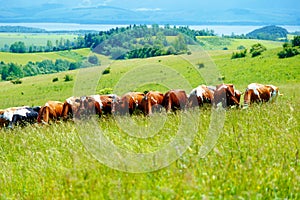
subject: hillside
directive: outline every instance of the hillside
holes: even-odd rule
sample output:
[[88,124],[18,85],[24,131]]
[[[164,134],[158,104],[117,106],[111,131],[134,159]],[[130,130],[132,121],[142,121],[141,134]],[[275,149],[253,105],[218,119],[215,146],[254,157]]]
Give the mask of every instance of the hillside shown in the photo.
[[[88,69],[77,70],[49,75],[45,75],[23,78],[21,85],[14,85],[9,82],[0,82],[0,99],[6,99],[0,103],[0,108],[21,105],[40,105],[50,99],[63,101],[74,93],[73,89],[77,87],[76,84],[84,82],[89,79],[89,74],[97,80],[99,79],[101,73],[106,67],[109,62],[111,70],[109,74],[101,76],[99,82],[94,82],[94,92],[100,92],[106,88],[113,90],[116,85],[124,75],[133,70],[143,69],[143,66],[149,66],[158,67],[157,69],[162,71],[167,70],[159,80],[169,80],[169,84],[176,85],[176,78],[168,77],[168,69],[176,70],[184,79],[188,80],[191,87],[195,87],[200,84],[213,84],[219,81],[215,80],[221,76],[225,77],[224,82],[236,84],[237,88],[243,91],[247,84],[252,82],[269,83],[277,85],[282,85],[298,83],[300,79],[300,70],[297,64],[300,60],[300,56],[296,56],[288,59],[279,59],[277,55],[281,48],[276,48],[265,51],[261,56],[252,59],[250,55],[240,59],[231,59],[231,51],[215,50],[206,52],[201,50],[196,50],[190,55],[170,56],[166,56],[143,59],[135,59],[116,61],[111,61],[107,60],[105,65]],[[142,91],[147,90],[157,90],[166,91],[166,87],[151,81],[145,85],[143,84],[134,89]],[[71,74],[74,78],[74,82],[64,82],[63,78],[65,74]],[[57,76],[60,81],[53,83],[52,79]],[[196,69],[199,63],[203,64],[204,68]],[[133,80],[137,77],[133,76],[129,80]],[[148,75],[151,77],[151,67]],[[92,87],[86,91],[93,91]],[[180,87],[179,82],[176,87]],[[144,76],[146,75],[144,70]]]
[[[31,126],[0,129],[0,160],[1,164],[0,189],[0,198],[5,199],[249,199],[256,198],[277,199],[299,199],[300,185],[296,184],[299,178],[300,170],[298,158],[299,145],[300,97],[298,90],[300,86],[300,55],[279,60],[277,53],[281,48],[272,47],[253,59],[249,54],[245,58],[231,59],[231,53],[237,50],[214,50],[204,51],[201,46],[188,46],[192,54],[171,55],[140,59],[116,60],[107,60],[103,66],[24,78],[22,84],[15,85],[7,81],[0,82],[0,108],[24,105],[42,105],[49,100],[58,100],[62,101],[71,96],[99,93],[104,90],[120,95],[129,90],[143,91],[152,89],[164,92],[171,88],[182,88],[188,92],[199,84],[214,85],[221,82],[234,83],[236,88],[243,92],[248,83],[255,82],[273,84],[279,87],[282,94],[276,102],[253,105],[247,109],[230,109],[226,110],[212,109],[208,106],[200,109],[191,109],[181,112],[167,114],[163,112],[147,117],[141,115],[125,116],[113,115],[91,118],[87,120],[61,121],[47,125],[35,124]],[[63,77],[68,74],[73,77],[73,81],[64,82]],[[241,40],[236,40],[233,46],[248,45]],[[101,76],[101,73],[110,64],[110,73]],[[59,81],[53,82],[54,77]]]

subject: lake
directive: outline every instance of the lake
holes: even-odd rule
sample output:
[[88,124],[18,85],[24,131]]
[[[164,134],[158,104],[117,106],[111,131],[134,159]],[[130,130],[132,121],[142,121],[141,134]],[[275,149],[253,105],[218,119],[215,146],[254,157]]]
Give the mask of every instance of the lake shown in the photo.
[[[126,27],[129,25],[127,24],[86,24],[66,23],[0,23],[0,26],[23,26],[44,29],[48,31],[52,31],[65,30],[69,31],[80,30],[87,30],[104,31],[117,27]],[[230,35],[233,33],[236,35],[245,34],[250,32],[258,28],[260,28],[264,26],[234,25],[189,25],[190,28],[196,30],[201,30],[205,29],[212,30],[218,35]],[[300,31],[300,26],[294,26],[278,25],[288,30],[290,32]],[[171,27],[173,26],[172,24]],[[186,25],[181,25],[184,26]]]

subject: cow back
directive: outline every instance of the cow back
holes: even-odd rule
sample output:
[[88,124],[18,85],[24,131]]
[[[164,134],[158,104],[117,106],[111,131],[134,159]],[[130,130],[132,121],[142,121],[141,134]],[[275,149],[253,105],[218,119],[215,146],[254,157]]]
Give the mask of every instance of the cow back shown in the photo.
[[185,91],[183,90],[171,90],[167,92],[166,92],[163,99],[163,105],[168,113],[171,109],[173,111],[180,110],[184,110],[186,107],[188,103],[188,98]]

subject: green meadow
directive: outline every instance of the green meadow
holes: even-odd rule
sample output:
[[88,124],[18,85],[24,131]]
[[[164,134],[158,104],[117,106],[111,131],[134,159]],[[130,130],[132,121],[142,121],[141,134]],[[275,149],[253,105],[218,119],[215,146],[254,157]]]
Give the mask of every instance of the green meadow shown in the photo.
[[39,46],[46,46],[48,40],[52,42],[53,45],[56,45],[56,41],[60,41],[62,39],[73,41],[77,40],[78,35],[76,34],[62,34],[44,33],[0,33],[0,39],[1,37],[0,44],[0,48],[4,47],[4,45],[8,45],[9,46],[15,42],[20,41],[24,42],[26,46],[34,45]]
[[4,62],[4,63],[8,63],[13,62],[13,63],[25,65],[26,64],[30,61],[35,62],[46,60],[50,60],[54,61],[58,59],[60,59],[67,60],[71,62],[75,62],[80,61],[86,57],[90,54],[90,50],[88,49],[78,49],[76,50],[72,50],[68,51],[68,50],[64,51],[52,52],[30,53],[16,53],[4,52],[0,52],[0,60]]
[[[299,199],[300,189],[299,181],[300,168],[299,155],[300,141],[299,137],[300,123],[300,96],[297,89],[300,85],[300,55],[280,60],[277,55],[282,44],[260,41],[269,49],[253,59],[249,53],[245,58],[231,59],[232,52],[236,51],[236,47],[242,45],[247,48],[258,41],[234,40],[226,44],[229,50],[222,50],[223,42],[213,50],[199,50],[199,46],[190,46],[192,55],[177,55],[138,59],[112,61],[102,56],[102,66],[53,74],[22,78],[22,84],[15,85],[10,82],[0,82],[0,109],[14,106],[27,105],[31,106],[42,105],[49,100],[63,101],[70,96],[97,93],[107,88],[121,96],[128,88],[137,91],[152,90],[167,91],[172,85],[187,90],[202,84],[212,85],[222,82],[235,84],[236,88],[243,92],[249,83],[256,82],[278,86],[283,96],[278,97],[277,102],[254,105],[247,109],[229,109],[215,116],[216,110],[207,107],[176,114],[158,114],[148,118],[139,115],[121,118],[113,116],[93,120],[89,123],[60,122],[47,126],[34,125],[23,128],[17,126],[14,130],[0,129],[0,199],[7,199]],[[117,146],[132,153],[152,153],[164,148],[181,132],[192,141],[180,157],[166,166],[150,172],[140,173],[132,173],[111,168],[107,163],[99,162],[99,156],[103,156],[112,162],[123,159],[108,148],[102,155],[95,156],[97,152],[92,152],[100,146],[95,145],[96,138],[88,143],[84,140],[85,136],[98,136],[96,130],[103,130],[103,135]],[[212,144],[211,149],[205,157],[199,155],[207,140],[214,133],[218,133],[216,144]],[[136,130],[126,127],[132,120],[140,135],[131,136]],[[63,78],[67,73],[73,77],[73,81],[64,82]],[[147,167],[150,163],[143,162],[135,164],[140,168]],[[84,56],[90,50],[77,50],[77,54]],[[109,66],[111,72],[102,76],[102,71]],[[193,116],[190,120],[184,121],[184,116]],[[57,82],[51,82],[55,77],[59,78]],[[217,129],[210,125],[218,123]],[[163,163],[164,156],[158,161]],[[187,129],[180,129],[182,124]],[[155,134],[148,136],[148,131]],[[220,76],[224,80],[217,80]],[[128,161],[136,157],[129,157]]]

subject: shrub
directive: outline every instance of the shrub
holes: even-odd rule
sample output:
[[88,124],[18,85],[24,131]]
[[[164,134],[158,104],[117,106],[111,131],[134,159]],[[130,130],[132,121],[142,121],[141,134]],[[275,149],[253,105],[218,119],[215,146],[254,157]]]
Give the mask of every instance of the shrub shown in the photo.
[[73,79],[73,77],[72,76],[67,74],[66,76],[65,74],[64,81],[66,82],[74,80]]
[[52,82],[57,82],[59,80],[58,77],[56,77],[52,79]]
[[97,65],[99,64],[99,60],[97,56],[95,55],[90,56],[88,58],[88,62],[92,64]]
[[109,74],[110,72],[110,67],[108,67],[102,72],[103,76],[105,74]]
[[252,57],[257,57],[255,56],[262,55],[260,54],[264,51],[266,51],[266,46],[265,48],[262,44],[258,43],[253,45],[252,44],[250,51],[250,52],[252,55]]
[[204,64],[203,63],[199,63],[197,64],[199,69],[202,68],[204,68]]
[[103,88],[105,89],[101,89],[101,90],[97,92],[102,95],[108,94],[110,94],[114,91],[113,90],[112,88]]
[[231,59],[240,58],[245,57],[247,53],[247,49],[244,50],[239,52],[234,52],[236,53],[233,52]]
[[281,58],[293,57],[294,56],[300,54],[300,49],[293,47],[287,47],[285,48],[281,51],[278,53],[278,57]]
[[11,80],[11,83],[16,84],[22,84],[22,81],[19,79],[14,79],[16,80]]
[[242,45],[241,45],[237,47],[237,50],[242,50],[246,49],[246,47]]

